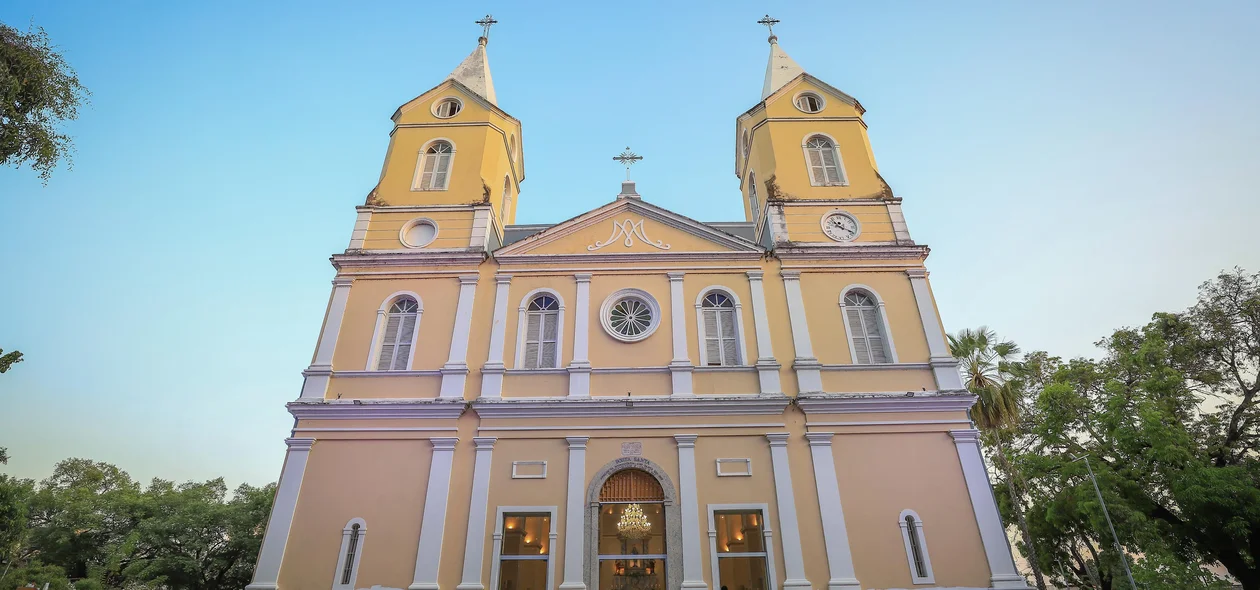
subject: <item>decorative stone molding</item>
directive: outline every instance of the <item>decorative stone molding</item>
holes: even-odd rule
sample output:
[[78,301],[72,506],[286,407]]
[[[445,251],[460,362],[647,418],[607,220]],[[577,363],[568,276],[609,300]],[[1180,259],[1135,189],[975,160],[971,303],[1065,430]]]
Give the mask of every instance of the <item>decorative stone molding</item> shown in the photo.
[[449,400],[427,399],[423,400],[374,399],[370,400],[333,400],[313,402],[297,401],[291,402],[286,406],[291,415],[298,420],[330,420],[437,418],[455,419],[460,416],[466,408],[466,403],[461,400]]
[[780,395],[743,395],[739,396],[697,396],[678,399],[669,396],[639,397],[589,397],[584,399],[558,398],[475,400],[469,405],[482,418],[536,418],[591,417],[725,416],[734,415],[781,415],[791,402],[790,398]]
[[[599,495],[604,483],[617,472],[628,469],[637,469],[649,473],[660,483],[665,496],[664,505],[666,516],[666,588],[683,588],[683,568],[673,564],[683,564],[683,547],[682,516],[677,489],[665,470],[649,459],[631,456],[619,458],[607,464],[594,475],[587,486],[585,518],[584,522],[586,545],[584,580],[587,588],[598,588],[599,521]],[[695,528],[699,523],[688,521],[690,528]]]

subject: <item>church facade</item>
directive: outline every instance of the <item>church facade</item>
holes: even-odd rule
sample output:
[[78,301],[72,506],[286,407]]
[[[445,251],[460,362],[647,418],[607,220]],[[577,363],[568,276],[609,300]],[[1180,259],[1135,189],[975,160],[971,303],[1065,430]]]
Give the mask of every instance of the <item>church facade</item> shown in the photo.
[[629,180],[609,204],[546,226],[514,224],[526,167],[521,122],[497,106],[484,38],[446,80],[397,109],[380,181],[358,211],[347,250],[331,256],[336,273],[324,322],[299,398],[286,406],[296,420],[250,590],[391,588],[417,590],[856,590],[902,588],[1026,588],[1014,564],[968,411],[976,399],[965,390],[947,345],[924,264],[929,248],[912,240],[898,199],[878,172],[859,101],[805,72],[772,37],[762,99],[734,120],[733,162],[746,214],[742,221],[700,223],[643,198]]

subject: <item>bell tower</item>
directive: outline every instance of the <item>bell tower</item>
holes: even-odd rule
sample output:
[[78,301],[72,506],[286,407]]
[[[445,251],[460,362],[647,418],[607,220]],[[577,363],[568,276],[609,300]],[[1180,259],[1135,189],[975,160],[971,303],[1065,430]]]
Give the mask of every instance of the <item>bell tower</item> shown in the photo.
[[394,125],[380,178],[364,205],[382,212],[403,206],[412,212],[428,211],[443,218],[440,225],[465,237],[480,230],[487,236],[487,250],[501,242],[503,227],[513,223],[524,173],[521,123],[498,106],[487,54],[489,29],[496,21],[489,15],[476,23],[484,27],[477,46],[444,81],[398,108],[392,117]]
[[[758,241],[769,247],[785,243],[828,243],[858,241],[909,243],[899,203],[878,171],[863,117],[865,110],[856,99],[808,73],[783,50],[772,28],[779,21],[768,16],[757,22],[770,28],[770,50],[760,102],[736,119],[736,168],[748,220],[756,224]],[[861,216],[851,211],[830,234],[818,220],[834,209],[861,209]]]

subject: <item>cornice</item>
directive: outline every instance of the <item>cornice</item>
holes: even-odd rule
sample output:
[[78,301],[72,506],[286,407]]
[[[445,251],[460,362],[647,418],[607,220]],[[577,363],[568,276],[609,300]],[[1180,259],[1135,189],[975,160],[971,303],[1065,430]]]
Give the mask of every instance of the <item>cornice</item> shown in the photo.
[[797,405],[807,414],[897,413],[904,412],[955,412],[968,410],[977,400],[975,395],[965,391],[951,392],[940,392],[873,393],[865,394],[821,394],[803,395],[796,398]]
[[400,250],[394,251],[347,250],[344,254],[335,254],[330,259],[334,267],[338,270],[358,268],[424,266],[476,266],[485,260],[486,254],[480,250]]
[[461,415],[467,406],[464,400],[413,399],[407,400],[389,399],[391,400],[325,400],[313,402],[294,401],[285,405],[292,416],[299,420],[399,419],[418,418],[456,419]]
[[926,259],[930,252],[930,248],[924,245],[864,244],[857,243],[837,244],[812,244],[791,243],[777,246],[774,251],[775,255],[784,261],[793,260],[866,260],[870,259],[887,260]]
[[611,417],[719,416],[742,415],[781,415],[792,400],[782,395],[713,396],[702,396],[679,398],[664,396],[621,398],[549,398],[476,400],[471,403],[472,408],[482,419],[521,418]]
[[592,253],[570,254],[499,254],[491,257],[503,264],[525,265],[544,264],[567,264],[582,263],[603,264],[665,262],[686,262],[725,261],[744,262],[759,261],[764,254],[759,251],[731,252],[672,252],[630,253]]

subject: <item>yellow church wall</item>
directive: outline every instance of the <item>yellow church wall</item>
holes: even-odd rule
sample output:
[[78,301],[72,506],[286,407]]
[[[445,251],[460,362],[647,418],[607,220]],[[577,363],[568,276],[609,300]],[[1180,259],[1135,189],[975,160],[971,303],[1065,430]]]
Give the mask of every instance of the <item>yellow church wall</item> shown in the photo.
[[[481,157],[487,147],[487,127],[477,126],[442,127],[402,128],[396,130],[390,156],[390,163],[378,188],[378,197],[390,205],[416,205],[465,204],[482,201],[484,197],[481,172]],[[454,156],[451,162],[451,173],[446,190],[412,190],[420,154],[435,139],[447,139],[454,147]]]
[[568,394],[569,378],[567,373],[553,373],[523,374],[518,373],[505,375],[502,397],[506,398],[539,397],[562,397]]
[[[663,273],[647,275],[596,275],[592,277],[590,289],[589,344],[589,359],[593,367],[662,367],[668,365],[672,358],[670,294],[667,275]],[[622,342],[609,335],[602,326],[600,319],[600,308],[607,297],[616,291],[627,288],[635,288],[648,292],[656,301],[660,309],[660,321],[655,331],[645,339],[631,343]],[[631,375],[616,375],[620,382],[631,379]]]
[[811,341],[817,357],[823,364],[853,364],[840,307],[840,294],[849,285],[862,284],[871,288],[884,304],[892,339],[900,363],[923,363],[929,360],[926,338],[917,311],[917,306],[908,277],[901,271],[853,273],[802,273],[801,280],[804,303],[809,320]]
[[743,272],[735,273],[714,273],[688,272],[683,279],[685,317],[689,357],[694,365],[701,365],[700,348],[705,345],[700,339],[697,317],[696,301],[711,288],[716,288],[728,295],[733,295],[740,307],[739,312],[743,330],[739,334],[740,355],[747,358],[750,365],[756,362],[757,355],[751,293],[748,276]]
[[426,440],[320,440],[316,442],[309,455],[279,578],[280,588],[326,588],[332,586],[344,527],[353,518],[364,518],[367,529],[356,586],[367,587],[377,584],[404,589],[411,582],[421,524],[431,457],[431,444]]
[[784,217],[789,240],[795,242],[810,242],[833,243],[831,239],[823,232],[821,222],[826,215],[837,209],[853,215],[859,221],[860,233],[854,242],[892,242],[896,240],[891,219],[886,205],[881,204],[863,205],[832,204],[820,205],[801,205],[788,202],[784,208]]
[[[772,99],[767,102],[765,111],[770,118],[803,118],[808,119],[814,117],[854,117],[861,118],[861,114],[856,106],[848,104],[827,90],[805,78],[786,86]],[[794,103],[794,98],[802,92],[812,92],[823,98],[825,103],[823,109],[817,113],[806,113],[797,108]]]
[[904,545],[898,522],[901,510],[912,509],[922,518],[927,549],[936,580],[959,586],[988,587],[989,571],[955,445],[946,432],[920,433],[838,435],[833,438],[833,452],[849,537],[862,540],[851,545],[857,576],[865,588],[912,587]]
[[822,371],[823,391],[840,393],[849,392],[857,393],[866,392],[890,392],[931,391],[937,388],[930,369],[882,370]]
[[693,373],[693,391],[697,394],[751,394],[755,395],[759,393],[759,380],[757,372],[752,368],[744,370],[734,371],[725,370],[717,371],[708,371],[698,370]]
[[[782,547],[779,542],[780,529],[769,447],[764,434],[747,436],[715,436],[703,434],[697,439],[695,453],[697,472],[697,497],[700,508],[700,524],[704,579],[710,583],[710,588],[718,588],[717,580],[712,580],[711,563],[712,558],[708,538],[708,513],[711,504],[765,503],[768,509],[765,516],[770,524],[775,555],[775,569],[781,576],[784,571]],[[718,458],[747,458],[752,460],[751,476],[718,477],[715,463]]]
[[[443,535],[443,547],[438,574],[439,585],[443,588],[453,588],[460,582],[464,552],[467,536],[467,526],[471,502],[471,485],[475,460],[475,444],[473,440],[476,430],[476,417],[466,414],[458,420],[460,442],[455,446],[451,475],[451,492],[449,493]],[[410,565],[416,563],[414,554]],[[469,490],[463,492],[456,490]]]
[[409,222],[415,219],[425,218],[433,221],[438,230],[435,240],[420,249],[464,249],[470,246],[474,214],[474,210],[470,208],[461,210],[428,210],[421,212],[396,212],[385,209],[374,209],[365,235],[363,248],[370,250],[412,249],[402,243],[400,233],[403,227]]
[[455,277],[413,278],[386,280],[356,279],[351,288],[337,343],[333,364],[335,371],[361,371],[366,369],[379,309],[389,296],[399,291],[410,291],[419,295],[423,304],[412,361],[412,370],[435,370],[440,368],[447,358],[458,298],[459,284]]
[[668,395],[672,394],[671,375],[666,371],[646,373],[592,373],[590,393],[593,397],[605,396],[620,397],[625,397],[628,393],[632,396],[655,396]]
[[[542,292],[529,295],[539,289],[545,289],[559,296],[563,309],[564,323],[557,367],[566,367],[572,359],[577,293],[576,281],[571,273],[553,275],[513,275],[509,290],[504,343],[504,365],[509,368],[517,368],[516,357],[521,340],[518,330],[521,308],[528,305],[527,296],[531,298]],[[490,309],[482,316],[487,318],[492,317],[494,311]],[[499,271],[506,274],[512,274],[512,269],[503,268]],[[491,291],[494,287],[493,279],[485,287]]]
[[331,399],[337,399],[339,395],[344,399],[369,399],[374,398],[385,399],[436,398],[440,391],[440,376],[434,375],[428,377],[375,375],[364,377],[342,377],[334,375],[330,380],[327,397]]
[[[781,197],[787,199],[840,199],[876,196],[883,188],[870,164],[869,149],[865,142],[862,124],[856,121],[826,121],[792,120],[788,121],[774,121],[766,125],[772,141],[776,166],[775,174]],[[839,149],[848,186],[811,186],[803,145],[808,136],[819,133],[831,137]]]
[[[556,563],[557,585],[562,577],[565,541],[566,507],[568,467],[568,444],[562,437],[501,440],[495,444],[489,489],[487,517],[485,556],[483,567],[483,583],[489,587],[489,573],[493,550],[493,531],[500,525],[495,519],[498,508],[508,506],[552,506],[556,507],[554,527],[558,535],[555,545],[548,548],[547,552]],[[512,462],[517,461],[547,461],[546,479],[518,479],[512,477]]]
[[[633,253],[654,254],[666,251],[673,253],[682,252],[707,252],[730,251],[726,248],[713,242],[679,230],[637,213],[623,213],[593,223],[559,239],[531,250],[530,254],[583,254],[594,251],[600,253]],[[621,232],[617,224],[624,224],[627,220],[631,223],[625,229],[632,230],[639,221],[643,220],[643,232],[652,244],[648,244],[636,236],[631,240],[631,245],[625,246],[627,235]],[[668,246],[668,251],[653,244]],[[596,243],[609,243],[602,247]],[[597,248],[591,251],[588,247]]]

